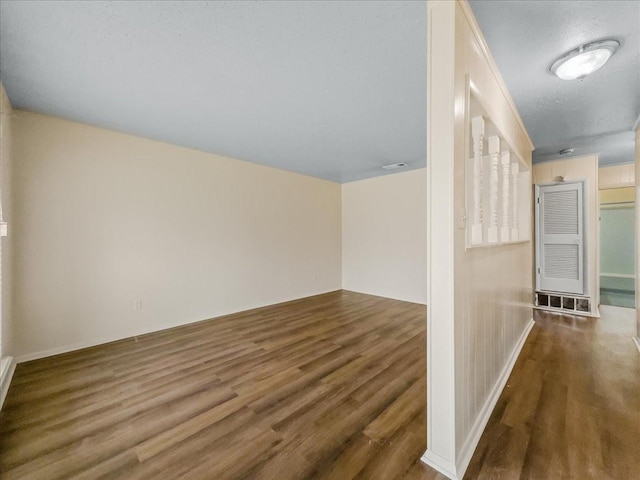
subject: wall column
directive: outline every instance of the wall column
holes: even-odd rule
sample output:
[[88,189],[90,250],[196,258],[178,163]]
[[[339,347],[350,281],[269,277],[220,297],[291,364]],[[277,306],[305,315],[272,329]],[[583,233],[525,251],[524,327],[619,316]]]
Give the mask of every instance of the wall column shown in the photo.
[[[500,188],[500,181],[508,188],[510,168],[505,166],[499,176],[502,149],[512,151],[522,164],[523,171],[530,171],[532,145],[466,0],[428,0],[427,5],[427,225],[428,235],[427,354],[427,448],[421,460],[452,480],[463,479],[477,445],[533,323],[530,305],[532,294],[532,247],[531,242],[491,248],[475,248],[481,232],[485,234],[484,242],[499,243],[502,225],[505,239],[509,234],[511,213],[499,199],[508,200],[508,193]],[[480,169],[481,145],[484,135],[482,123],[487,121],[488,153],[493,155],[484,172]],[[528,194],[517,202],[522,221],[529,223],[522,215],[533,212]],[[522,231],[521,240],[530,240],[530,232]],[[486,231],[473,231],[478,224]]]
[[422,459],[451,478],[457,478],[456,463],[455,379],[454,294],[454,245],[452,240],[455,232],[454,185],[454,105],[455,101],[454,76],[456,2],[436,0],[428,2],[428,52],[427,89],[428,107],[427,111],[428,243],[427,348],[427,450]]
[[640,282],[639,278],[640,270],[640,127],[636,128],[635,143],[635,179],[636,201],[636,206],[635,210],[636,214],[635,237],[636,259],[636,266],[635,270],[636,274],[636,318],[637,326],[635,342],[640,353]]

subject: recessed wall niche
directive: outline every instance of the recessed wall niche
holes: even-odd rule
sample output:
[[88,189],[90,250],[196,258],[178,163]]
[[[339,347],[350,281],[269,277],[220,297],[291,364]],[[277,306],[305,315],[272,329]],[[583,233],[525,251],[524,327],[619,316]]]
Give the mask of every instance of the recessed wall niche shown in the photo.
[[468,157],[466,172],[466,182],[467,248],[482,247],[529,241],[531,233],[531,173],[527,164],[518,157],[503,134],[499,130],[479,98],[470,86],[468,97],[469,104],[467,124]]

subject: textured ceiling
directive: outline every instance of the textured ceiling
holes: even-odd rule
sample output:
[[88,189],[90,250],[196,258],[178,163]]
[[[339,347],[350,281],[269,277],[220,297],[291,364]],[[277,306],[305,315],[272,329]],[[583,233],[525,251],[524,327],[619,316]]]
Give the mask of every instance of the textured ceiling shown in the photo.
[[[0,1],[0,77],[14,106],[21,108],[341,182],[386,174],[381,165],[405,161],[411,169],[425,165],[426,139],[426,2],[18,2]],[[533,161],[553,160],[564,147],[575,147],[574,155],[600,153],[601,164],[633,162],[634,143],[631,131],[640,114],[640,1],[493,1],[483,0],[470,3],[536,148]],[[587,41],[615,36],[623,46],[603,69],[581,81],[562,81],[546,71],[555,57]]]
[[[544,161],[559,158],[558,151],[570,147],[576,148],[573,156],[599,152],[601,165],[634,162],[634,144],[632,131],[640,113],[640,1],[494,1],[480,0],[471,2],[472,9],[535,146],[534,161]],[[623,45],[603,68],[582,80],[567,81],[559,79],[548,72],[549,65],[560,55],[584,43],[610,37],[618,39]]]
[[0,6],[0,78],[14,107],[20,108],[341,182],[384,174],[381,165],[405,161],[412,168],[424,166],[426,151],[426,3],[418,2],[124,2],[1,1]]

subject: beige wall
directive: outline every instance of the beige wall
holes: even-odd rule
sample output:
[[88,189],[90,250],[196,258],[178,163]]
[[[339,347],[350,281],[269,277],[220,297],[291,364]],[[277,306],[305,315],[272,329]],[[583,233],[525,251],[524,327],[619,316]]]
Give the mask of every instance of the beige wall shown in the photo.
[[636,311],[637,329],[636,344],[640,352],[640,282],[638,278],[640,275],[640,128],[636,129],[635,142],[635,177],[636,199],[636,239],[635,243],[636,247]]
[[603,204],[622,203],[631,203],[635,202],[635,187],[621,187],[617,188],[600,189],[599,196],[599,202],[602,207]]
[[[427,302],[429,307],[427,336],[428,448],[422,460],[448,474],[462,478],[485,425],[532,323],[533,266],[532,241],[488,248],[466,248],[465,176],[468,150],[467,121],[469,116],[467,96],[468,82],[472,83],[477,98],[526,168],[530,167],[533,147],[469,7],[466,2],[435,1],[428,4],[428,75],[427,144],[429,228],[429,294]],[[531,213],[531,198],[525,195],[522,207]]]
[[0,239],[0,256],[1,266],[0,281],[2,285],[0,335],[2,340],[1,351],[2,357],[14,356],[13,336],[13,324],[12,303],[13,295],[12,288],[13,280],[12,259],[11,255],[14,235],[12,229],[13,225],[12,194],[10,178],[12,174],[13,157],[12,150],[12,108],[4,89],[0,83],[0,183],[1,197],[0,201],[2,206],[4,219],[9,225],[9,236]]
[[569,159],[536,164],[533,169],[534,184],[544,184],[553,183],[555,177],[562,176],[568,182],[582,180],[587,180],[586,189],[588,224],[586,232],[588,295],[592,297],[592,313],[596,314],[600,296],[599,287],[599,184],[598,158],[597,154],[583,157],[577,157]]
[[624,187],[635,186],[635,165],[633,164],[616,165],[614,166],[602,167],[598,169],[599,185],[599,189],[604,189]]
[[[125,337],[234,312],[341,288],[341,188],[339,184],[23,111],[17,111],[14,120],[14,150],[17,161],[14,170],[14,196],[17,209],[12,228],[17,242],[15,281],[15,353],[21,359]],[[142,300],[142,310],[133,309],[137,300]]]
[[343,184],[342,189],[342,283],[343,289],[419,303],[426,304],[427,251],[426,244],[426,168]]
[[[466,233],[457,227],[454,231],[455,253],[456,367],[456,382],[461,390],[468,392],[457,405],[457,415],[461,421],[457,424],[458,438],[466,439],[472,430],[486,400],[499,380],[502,370],[532,317],[532,242],[493,248],[466,249]],[[477,89],[477,95],[493,122],[506,138],[517,155],[525,161],[527,168],[531,168],[531,142],[488,51],[485,56],[485,42],[467,4],[465,9],[456,13],[456,45],[455,84],[456,104],[464,104],[467,74]],[[455,116],[455,135],[454,194],[455,212],[465,207],[465,171],[466,161],[464,111]],[[525,210],[532,210],[531,202],[527,197]],[[457,450],[462,451],[465,444],[459,442]]]

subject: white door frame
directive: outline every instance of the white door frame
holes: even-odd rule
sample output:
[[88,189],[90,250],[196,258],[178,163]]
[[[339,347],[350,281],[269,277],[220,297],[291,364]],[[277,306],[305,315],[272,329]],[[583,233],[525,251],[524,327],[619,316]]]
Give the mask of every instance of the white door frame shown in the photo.
[[588,238],[589,229],[587,208],[588,204],[586,196],[587,190],[587,179],[580,179],[567,182],[538,184],[535,185],[535,262],[536,290],[539,291],[543,290],[541,283],[542,272],[544,268],[542,258],[542,230],[540,220],[540,212],[541,208],[540,197],[541,189],[547,187],[581,184],[581,201],[579,207],[582,211],[582,221],[578,235],[581,239],[582,247],[581,255],[579,261],[579,276],[581,279],[581,291],[570,291],[561,288],[547,289],[543,291],[552,291],[571,293],[585,296],[589,295],[588,286],[588,270],[586,258],[587,254]]

